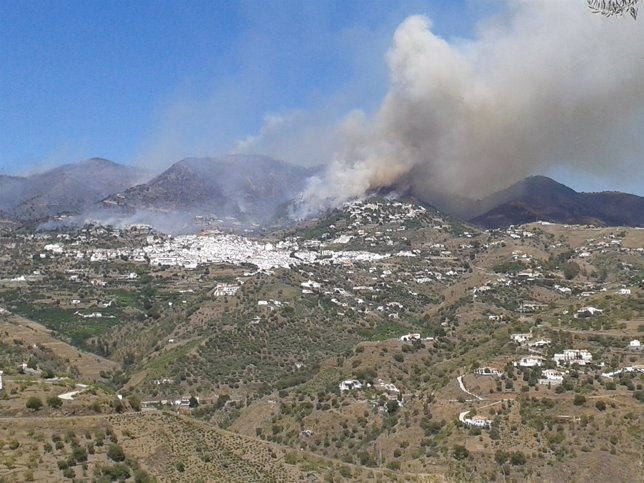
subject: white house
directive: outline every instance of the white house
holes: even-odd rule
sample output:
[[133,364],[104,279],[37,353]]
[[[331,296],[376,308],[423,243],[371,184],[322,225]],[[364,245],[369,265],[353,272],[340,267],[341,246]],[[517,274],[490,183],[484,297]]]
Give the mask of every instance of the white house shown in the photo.
[[483,367],[475,369],[477,370],[474,372],[478,375],[484,376],[499,377],[503,375],[503,371],[500,370],[495,368],[489,367]]
[[421,340],[421,334],[419,333],[412,333],[401,336],[399,340],[403,342],[408,342],[417,341]]
[[592,354],[587,350],[566,349],[561,353],[557,353],[553,356],[553,360],[559,365],[575,364],[582,365],[586,365],[592,362]]
[[554,285],[554,289],[564,294],[571,294],[572,292],[572,290],[570,288],[557,285]]
[[525,343],[526,342],[532,338],[532,334],[528,333],[517,333],[511,335],[511,339],[515,342],[519,344]]
[[593,307],[589,306],[590,307],[583,307],[577,310],[576,315],[575,313],[575,318],[582,317],[591,317],[596,315],[600,315],[604,312],[602,311],[604,310]]
[[232,284],[220,283],[217,284],[213,293],[215,297],[227,296],[231,296],[235,295],[238,290],[240,286]]
[[544,362],[544,358],[540,356],[526,356],[517,361],[513,362],[514,366],[525,367],[541,367]]
[[341,392],[348,391],[355,389],[362,389],[365,385],[359,381],[354,379],[353,379],[343,381],[339,384],[339,388]]
[[619,295],[631,295],[631,289],[626,288],[622,288],[616,292]]
[[529,348],[530,347],[539,348],[543,348],[549,345],[550,345],[551,341],[548,339],[541,339],[536,341],[528,343]]
[[547,369],[542,371],[542,377],[539,381],[539,384],[546,385],[550,384],[555,385],[560,384],[563,380],[564,375],[561,371]]
[[640,341],[637,339],[633,339],[635,340],[631,340],[629,343],[628,349],[634,351],[638,351],[642,350],[642,346]]

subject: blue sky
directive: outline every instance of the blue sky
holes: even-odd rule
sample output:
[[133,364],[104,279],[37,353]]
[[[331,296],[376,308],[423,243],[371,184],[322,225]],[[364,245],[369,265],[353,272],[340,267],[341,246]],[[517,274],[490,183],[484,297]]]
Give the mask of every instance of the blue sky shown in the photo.
[[126,1],[68,0],[63,2],[35,0],[3,0],[0,9],[0,173],[19,173],[99,155],[126,164],[163,166],[182,157],[231,151],[237,141],[258,133],[268,115],[307,111],[333,119],[355,108],[371,113],[379,106],[389,87],[385,56],[396,28],[409,14],[425,14],[433,20],[433,32],[450,39],[471,37],[478,21],[498,8],[501,2],[490,0],[288,0]]
[[[359,0],[325,1],[223,1],[43,1],[6,0],[0,3],[0,169],[5,172],[20,171],[36,165],[100,156],[126,163],[135,162],[162,131],[164,124],[181,103],[198,112],[199,104],[220,103],[229,125],[204,126],[199,112],[185,122],[193,125],[199,138],[210,127],[213,148],[227,150],[235,139],[258,131],[265,113],[300,108],[328,99],[365,74],[371,77],[353,102],[361,109],[378,102],[386,90],[386,72],[383,58],[395,26],[411,13],[427,13],[441,20],[438,27],[447,35],[468,35],[482,6],[460,2]],[[191,155],[191,139],[186,139],[185,156]]]

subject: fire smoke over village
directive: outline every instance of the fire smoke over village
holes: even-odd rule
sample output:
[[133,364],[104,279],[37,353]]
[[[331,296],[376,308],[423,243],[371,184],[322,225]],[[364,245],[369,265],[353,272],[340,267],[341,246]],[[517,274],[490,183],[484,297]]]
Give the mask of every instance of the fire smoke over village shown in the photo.
[[438,191],[473,197],[486,195],[522,178],[560,165],[595,174],[618,173],[628,177],[636,168],[644,143],[641,133],[644,126],[644,57],[641,40],[641,24],[589,14],[584,2],[539,2],[510,0],[506,12],[482,22],[473,40],[445,40],[432,32],[432,21],[424,16],[409,16],[396,30],[386,58],[390,74],[390,88],[376,114],[372,118],[357,110],[341,121],[339,146],[324,175],[312,179],[304,195],[305,211],[317,211],[380,188],[402,189],[426,200]]

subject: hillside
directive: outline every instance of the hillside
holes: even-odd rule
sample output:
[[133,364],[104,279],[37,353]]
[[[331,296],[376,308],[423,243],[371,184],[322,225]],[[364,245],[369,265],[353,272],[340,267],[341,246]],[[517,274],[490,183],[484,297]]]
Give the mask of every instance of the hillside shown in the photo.
[[5,211],[10,218],[27,223],[46,221],[49,217],[63,214],[78,215],[91,208],[97,202],[109,194],[122,190],[136,183],[147,175],[144,171],[99,158],[93,158],[80,163],[68,164],[24,178],[4,178],[0,180],[0,210]]
[[185,216],[204,216],[222,219],[229,218],[245,224],[252,223],[266,224],[274,217],[279,207],[296,196],[304,188],[306,180],[314,171],[292,165],[264,156],[229,155],[215,158],[189,158],[178,162],[150,181],[104,199],[102,205],[107,208],[128,213],[135,213],[141,210],[176,213]]
[[[3,366],[8,398],[0,401],[0,416],[8,418],[107,417],[134,471],[136,465],[161,481],[190,480],[223,473],[226,460],[232,478],[332,481],[637,481],[641,443],[638,421],[642,418],[644,355],[637,344],[644,329],[644,234],[638,229],[533,223],[502,230],[483,231],[409,199],[372,198],[349,204],[286,231],[252,237],[214,232],[169,237],[142,225],[121,229],[93,225],[61,233],[8,233],[0,239],[0,308],[41,323],[67,346],[47,345],[47,350],[7,341]],[[79,357],[61,348],[71,345],[109,360],[95,385],[88,375],[73,372],[64,359]],[[47,398],[73,389],[76,383],[92,385],[60,408],[46,407],[30,412],[25,406],[30,397]],[[53,382],[19,370],[20,361],[70,379]],[[23,462],[7,445],[4,456]],[[66,442],[57,459],[74,448]],[[95,451],[103,465],[104,450]]]
[[549,178],[541,176],[533,176],[479,201],[475,206],[474,216],[467,216],[471,222],[487,228],[498,228],[538,221],[572,224],[589,224],[613,226],[644,226],[644,197],[614,192],[592,193],[579,193]]

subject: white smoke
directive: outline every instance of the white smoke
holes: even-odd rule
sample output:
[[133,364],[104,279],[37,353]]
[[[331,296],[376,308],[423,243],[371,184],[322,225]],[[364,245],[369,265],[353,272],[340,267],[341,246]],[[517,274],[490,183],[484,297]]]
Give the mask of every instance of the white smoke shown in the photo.
[[397,28],[387,59],[390,75],[390,89],[373,119],[354,112],[342,123],[343,141],[323,178],[312,179],[303,199],[308,210],[321,210],[382,187],[404,187],[423,199],[430,199],[432,191],[448,192],[475,197],[485,195],[529,175],[557,166],[570,166],[596,174],[610,172],[641,173],[644,142],[644,50],[642,24],[625,18],[605,18],[591,13],[583,0],[556,1],[508,0],[505,14],[483,21],[475,38],[451,43],[433,33],[431,21],[423,16],[410,16]]

